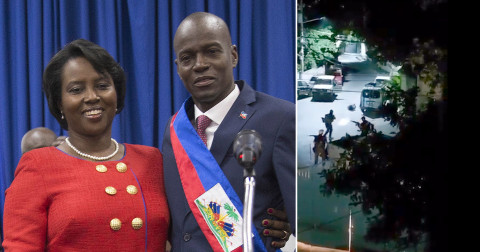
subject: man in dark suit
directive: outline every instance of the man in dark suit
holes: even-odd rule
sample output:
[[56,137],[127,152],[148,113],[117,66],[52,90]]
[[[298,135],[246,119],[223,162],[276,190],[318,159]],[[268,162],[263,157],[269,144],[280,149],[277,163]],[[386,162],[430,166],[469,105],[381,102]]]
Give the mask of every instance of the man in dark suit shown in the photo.
[[[212,14],[200,12],[186,17],[179,26],[174,38],[177,71],[186,88],[191,95],[176,114],[171,118],[165,130],[162,148],[164,159],[165,185],[171,217],[171,241],[173,251],[217,251],[228,246],[229,252],[239,246],[234,236],[241,233],[234,220],[237,213],[242,213],[244,193],[243,169],[233,155],[233,143],[237,133],[244,129],[253,129],[260,134],[262,141],[262,153],[254,167],[256,175],[255,202],[253,213],[253,241],[255,251],[274,251],[272,236],[259,235],[269,210],[276,209],[285,209],[294,234],[295,222],[295,199],[296,195],[295,178],[295,104],[256,91],[243,81],[234,81],[233,68],[237,65],[238,55],[236,46],[232,44],[229,29],[222,19]],[[288,238],[289,232],[273,231],[281,234],[276,237]],[[205,132],[196,133],[202,126],[206,126]],[[237,208],[232,211],[231,204]],[[223,195],[227,196],[225,203]]]

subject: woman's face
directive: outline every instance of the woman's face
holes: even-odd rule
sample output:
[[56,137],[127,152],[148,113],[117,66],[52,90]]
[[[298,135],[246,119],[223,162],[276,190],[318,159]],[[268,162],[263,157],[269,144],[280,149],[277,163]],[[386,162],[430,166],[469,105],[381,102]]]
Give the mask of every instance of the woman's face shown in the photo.
[[111,134],[111,128],[113,120],[116,114],[117,102],[117,96],[113,80],[109,74],[102,75],[96,71],[90,63],[83,57],[78,57],[69,60],[64,66],[62,74],[62,95],[60,109],[63,113],[68,124],[69,135],[76,134],[87,136],[98,136],[106,133]]

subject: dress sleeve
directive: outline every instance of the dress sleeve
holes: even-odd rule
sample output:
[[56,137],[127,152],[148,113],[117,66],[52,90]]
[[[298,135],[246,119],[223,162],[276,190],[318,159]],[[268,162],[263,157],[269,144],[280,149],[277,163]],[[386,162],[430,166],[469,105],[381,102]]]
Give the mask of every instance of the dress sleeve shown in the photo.
[[14,251],[22,251],[26,252],[33,251],[45,251],[47,231],[47,219],[48,199],[42,171],[47,168],[41,166],[41,162],[37,161],[34,155],[30,153],[25,153],[22,157],[16,169],[14,179],[11,185],[5,192],[4,217],[4,240],[3,245],[5,252]]

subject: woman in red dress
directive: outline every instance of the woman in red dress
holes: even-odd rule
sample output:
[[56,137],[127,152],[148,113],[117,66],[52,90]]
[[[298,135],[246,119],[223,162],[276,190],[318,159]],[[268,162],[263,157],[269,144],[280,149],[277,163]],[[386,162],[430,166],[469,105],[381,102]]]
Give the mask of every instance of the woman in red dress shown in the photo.
[[50,61],[44,72],[43,85],[50,111],[69,135],[63,143],[56,147],[46,147],[29,151],[23,155],[15,171],[15,177],[11,185],[7,190],[4,211],[4,238],[3,247],[7,251],[164,251],[168,234],[169,222],[169,211],[164,192],[162,155],[157,148],[139,145],[117,143],[111,136],[113,118],[123,109],[126,86],[125,75],[122,68],[105,49],[89,41],[81,39],[72,42],[59,51]]

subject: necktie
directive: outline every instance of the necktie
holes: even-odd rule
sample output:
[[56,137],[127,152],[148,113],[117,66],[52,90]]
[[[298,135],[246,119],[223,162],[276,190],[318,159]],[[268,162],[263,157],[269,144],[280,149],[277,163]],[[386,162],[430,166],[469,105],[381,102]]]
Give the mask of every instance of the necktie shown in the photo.
[[200,137],[205,144],[206,146],[207,144],[207,137],[205,131],[205,130],[210,124],[212,120],[206,116],[204,115],[200,115],[197,119],[197,132]]

